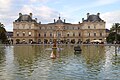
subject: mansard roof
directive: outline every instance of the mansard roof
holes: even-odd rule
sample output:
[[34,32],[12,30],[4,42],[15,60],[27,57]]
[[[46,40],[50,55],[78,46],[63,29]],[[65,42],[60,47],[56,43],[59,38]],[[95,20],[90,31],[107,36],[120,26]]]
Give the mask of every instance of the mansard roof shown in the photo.
[[94,21],[92,22],[97,21],[101,21],[102,20],[99,16],[95,15],[90,15],[87,20],[88,21]]
[[100,22],[100,21],[104,22],[105,21],[101,19],[99,15],[101,14],[99,13],[96,14],[98,15],[91,14],[93,15],[89,15],[89,13],[87,13],[87,19],[82,22],[89,22],[87,21],[94,22]]
[[19,18],[16,20],[14,21],[17,22],[25,21],[30,22],[36,22],[36,20],[32,19],[32,17],[31,16],[26,14],[24,15],[20,14],[22,15],[19,14]]

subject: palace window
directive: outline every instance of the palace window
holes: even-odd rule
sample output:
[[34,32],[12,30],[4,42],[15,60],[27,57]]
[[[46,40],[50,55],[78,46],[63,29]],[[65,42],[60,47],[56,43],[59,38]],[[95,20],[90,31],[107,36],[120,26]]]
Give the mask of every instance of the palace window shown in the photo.
[[38,39],[39,44],[41,41],[41,39]]
[[65,26],[63,26],[64,31],[65,30]]
[[75,33],[73,33],[73,36],[75,36]]
[[29,24],[29,29],[31,29],[31,26]]
[[24,42],[25,42],[25,39],[21,40]]
[[52,37],[52,33],[50,31],[50,37]]
[[81,33],[79,33],[79,38],[81,35]]
[[41,27],[38,28],[41,30]]
[[19,32],[17,32],[17,36],[19,36]]
[[88,36],[90,36],[90,33],[88,33]]
[[23,32],[23,36],[25,36],[25,32]]
[[39,32],[38,36],[40,37],[41,36]]
[[52,30],[52,27],[49,28]]
[[69,33],[68,32],[67,37],[69,37]]
[[69,26],[67,26],[68,31],[69,30]]
[[30,37],[32,33],[30,32],[28,34]]
[[102,36],[102,33],[100,33],[100,36]]
[[88,26],[88,29],[90,29],[90,26]]
[[61,37],[61,33],[59,31],[58,36],[59,37]]
[[73,29],[74,31],[74,26]]
[[94,26],[94,29],[96,29],[96,26]]
[[94,33],[94,36],[96,36],[96,33]]
[[44,33],[44,37],[46,37],[46,33]]

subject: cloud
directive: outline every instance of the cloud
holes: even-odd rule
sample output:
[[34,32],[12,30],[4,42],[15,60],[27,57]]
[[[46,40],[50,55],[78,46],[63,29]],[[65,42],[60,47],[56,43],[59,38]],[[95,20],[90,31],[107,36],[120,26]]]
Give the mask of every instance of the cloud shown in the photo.
[[0,0],[0,12],[5,12],[9,10],[12,3],[12,0],[6,0],[8,1],[4,0]]
[[120,0],[96,0],[96,3],[100,5],[103,5],[112,4]]
[[30,0],[30,2],[45,2],[45,3],[51,0]]
[[39,21],[40,18],[40,21],[47,22],[48,22],[54,19],[54,17],[55,19],[58,14],[58,12],[46,6],[38,6],[36,7],[32,5],[24,5],[22,9],[21,8],[20,13],[26,14],[33,13],[33,16],[37,17]]
[[101,14],[101,18],[106,21],[106,26],[109,30],[111,28],[113,23],[120,23],[120,11],[111,11],[113,12],[108,12]]
[[8,25],[10,25],[12,23],[11,18],[14,18],[10,16],[12,15],[11,14],[14,12],[11,12],[12,1],[14,0],[0,0],[0,21],[3,25],[4,23],[5,28],[11,30],[12,29],[12,25],[8,27]]

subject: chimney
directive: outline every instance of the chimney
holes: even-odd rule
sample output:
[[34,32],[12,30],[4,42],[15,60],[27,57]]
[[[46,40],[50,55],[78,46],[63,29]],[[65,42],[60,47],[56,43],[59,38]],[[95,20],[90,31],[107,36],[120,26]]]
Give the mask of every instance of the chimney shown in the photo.
[[82,18],[82,22],[84,22],[84,18]]
[[64,22],[65,24],[65,20],[64,18]]
[[101,13],[97,13],[97,16],[101,15],[99,14]]
[[22,16],[22,13],[19,13],[19,17]]
[[54,22],[55,24],[55,20],[54,18]]
[[87,13],[87,19],[89,17],[89,13]]
[[29,14],[32,19],[32,13]]

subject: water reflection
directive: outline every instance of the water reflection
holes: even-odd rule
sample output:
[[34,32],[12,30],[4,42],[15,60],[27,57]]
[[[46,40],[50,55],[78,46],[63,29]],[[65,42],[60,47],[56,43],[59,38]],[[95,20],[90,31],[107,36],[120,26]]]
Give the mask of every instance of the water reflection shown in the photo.
[[18,72],[18,74],[24,75],[22,74],[26,73],[25,77],[26,76],[31,76],[33,71],[37,68],[38,68],[38,61],[37,63],[38,59],[40,62],[47,59],[48,57],[45,51],[44,50],[44,46],[39,47],[41,46],[18,46],[14,47],[14,54],[15,60],[13,61],[15,61],[17,66],[19,67]]
[[98,76],[102,67],[103,63],[105,59],[105,47],[103,46],[83,46],[82,49],[83,47],[82,55],[84,58],[85,63],[86,61],[86,71],[89,78],[87,79],[91,78],[89,79],[96,79],[97,80],[98,78]]
[[120,76],[120,57],[119,53],[116,57],[115,53],[114,46],[108,47],[110,46],[81,46],[82,50],[81,54],[74,54],[74,50],[73,46],[69,45],[65,45],[63,46],[61,45],[57,47],[62,48],[64,48],[60,51],[59,56],[61,56],[55,59],[51,59],[50,56],[51,52],[52,52],[50,48],[53,46],[49,45],[42,45],[40,46],[7,46],[9,47],[0,46],[0,79],[3,80],[40,80],[38,79],[45,80],[104,80],[106,79],[119,80]]
[[5,59],[6,61],[5,53],[4,49],[6,48],[0,46],[0,77],[3,77],[3,74],[2,73],[6,70],[4,69],[5,65]]

